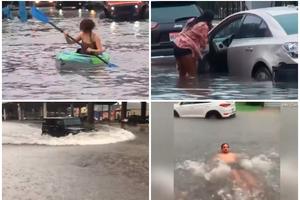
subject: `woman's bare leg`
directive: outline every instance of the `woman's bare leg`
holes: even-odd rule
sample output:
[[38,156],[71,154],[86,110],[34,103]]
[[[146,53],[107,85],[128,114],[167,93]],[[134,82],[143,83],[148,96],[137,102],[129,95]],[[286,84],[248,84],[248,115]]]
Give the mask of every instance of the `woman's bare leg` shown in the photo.
[[180,77],[183,77],[187,75],[192,76],[196,76],[197,72],[196,59],[190,54],[191,55],[186,55],[178,58],[176,59],[178,66],[179,73]]
[[180,58],[176,58],[177,67],[178,73],[179,71],[179,75],[181,78],[186,76],[186,72],[187,73],[184,67],[184,59],[181,58],[183,57],[178,57]]

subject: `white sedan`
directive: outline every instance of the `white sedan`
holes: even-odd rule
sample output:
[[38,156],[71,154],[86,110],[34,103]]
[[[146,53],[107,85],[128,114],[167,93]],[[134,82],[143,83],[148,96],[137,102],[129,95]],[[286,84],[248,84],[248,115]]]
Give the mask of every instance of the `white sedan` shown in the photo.
[[297,81],[298,75],[298,7],[273,7],[267,8],[244,11],[233,14],[223,20],[209,32],[209,52],[204,58],[199,66],[199,70],[205,71],[209,68],[211,72],[229,72],[230,75],[249,78],[253,78],[260,81],[272,80],[279,81],[288,81],[293,80]]
[[212,102],[181,102],[174,105],[174,116],[177,117],[193,117],[212,118],[227,118],[233,116],[235,116],[236,111],[236,107],[234,102],[226,101],[216,101]]

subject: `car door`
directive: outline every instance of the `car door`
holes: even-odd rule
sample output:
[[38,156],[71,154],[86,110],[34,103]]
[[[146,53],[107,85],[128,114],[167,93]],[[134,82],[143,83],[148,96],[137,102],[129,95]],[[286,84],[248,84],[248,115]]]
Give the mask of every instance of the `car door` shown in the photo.
[[243,14],[239,14],[231,17],[222,22],[210,33],[209,38],[209,52],[206,58],[208,60],[211,72],[228,72],[227,59],[227,50],[229,46],[230,48],[231,42],[234,38],[235,34],[238,32],[243,16]]
[[256,15],[248,14],[244,18],[238,33],[228,49],[228,55],[227,59],[228,59],[229,74],[241,77],[251,78],[252,74],[252,70],[255,64],[259,59],[259,58],[263,56],[264,48],[267,48],[266,39],[267,37],[271,37],[271,33],[265,21],[260,17]]
[[205,116],[205,112],[207,108],[207,102],[183,102],[181,106],[182,106],[183,110],[182,108],[183,111],[181,115],[183,117],[203,117]]

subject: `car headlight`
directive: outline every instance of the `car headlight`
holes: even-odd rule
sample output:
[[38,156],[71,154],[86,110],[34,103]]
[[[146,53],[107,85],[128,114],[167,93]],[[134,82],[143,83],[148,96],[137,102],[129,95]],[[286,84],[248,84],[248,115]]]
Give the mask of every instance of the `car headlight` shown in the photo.
[[138,9],[138,5],[135,5],[135,8]]
[[293,58],[298,58],[298,42],[288,42],[284,44],[283,43],[283,47],[288,54]]

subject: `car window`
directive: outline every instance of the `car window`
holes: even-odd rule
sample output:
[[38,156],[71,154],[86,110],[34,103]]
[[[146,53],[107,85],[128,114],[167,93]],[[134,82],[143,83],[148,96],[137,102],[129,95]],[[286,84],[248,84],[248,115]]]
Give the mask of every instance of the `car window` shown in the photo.
[[271,35],[271,34],[265,22],[260,17],[253,15],[247,15],[244,20],[238,33],[236,37],[234,38],[249,38],[266,37],[270,37]]
[[71,119],[66,119],[64,120],[65,126],[74,126],[81,125],[81,122],[79,118],[69,118]]
[[152,7],[151,10],[151,20],[157,22],[162,23],[166,23],[175,22],[175,19],[177,19],[186,17],[190,17],[199,16],[201,13],[197,6],[194,4],[190,4],[190,5],[176,6],[172,6]]
[[230,22],[221,28],[219,32],[216,34],[215,35],[214,39],[226,38],[231,35],[235,34],[238,30],[240,26],[242,18],[242,16],[238,17],[240,18],[237,18],[234,20]]
[[295,14],[289,14],[274,16],[274,18],[281,26],[288,35],[294,34],[298,34],[298,16],[295,12]]

